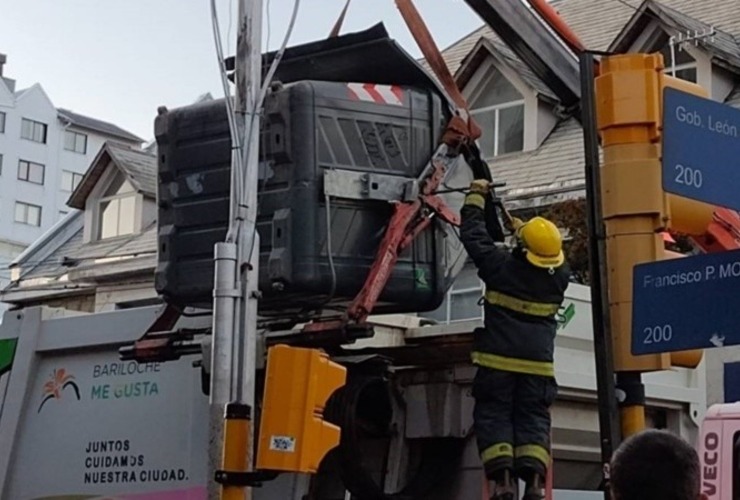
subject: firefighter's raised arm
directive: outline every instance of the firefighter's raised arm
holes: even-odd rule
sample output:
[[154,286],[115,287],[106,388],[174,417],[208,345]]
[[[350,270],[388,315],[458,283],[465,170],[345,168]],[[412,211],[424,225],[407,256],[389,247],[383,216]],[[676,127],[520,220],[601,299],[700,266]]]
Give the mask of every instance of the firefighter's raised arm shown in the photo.
[[[460,234],[461,240],[467,252],[480,272],[481,278],[486,281],[492,278],[509,256],[509,252],[501,246],[497,245],[487,230],[484,212],[487,195],[490,189],[490,185],[488,181],[481,179],[471,182],[470,191],[461,210],[461,225]],[[513,219],[512,224],[515,230],[523,223],[518,219]]]

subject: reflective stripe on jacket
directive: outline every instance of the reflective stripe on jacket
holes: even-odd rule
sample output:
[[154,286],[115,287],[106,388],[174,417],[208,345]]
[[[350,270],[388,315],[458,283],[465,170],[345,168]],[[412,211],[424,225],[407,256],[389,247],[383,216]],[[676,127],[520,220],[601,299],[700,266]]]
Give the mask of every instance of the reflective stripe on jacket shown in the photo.
[[523,250],[518,249],[511,252],[497,246],[487,232],[481,195],[471,194],[466,197],[466,202],[461,211],[461,241],[478,269],[479,276],[486,286],[484,306],[484,328],[475,332],[472,360],[475,364],[501,370],[549,376],[553,376],[554,339],[557,327],[555,316],[564,299],[564,294],[569,282],[570,272],[566,264],[552,271],[534,266],[525,259]]

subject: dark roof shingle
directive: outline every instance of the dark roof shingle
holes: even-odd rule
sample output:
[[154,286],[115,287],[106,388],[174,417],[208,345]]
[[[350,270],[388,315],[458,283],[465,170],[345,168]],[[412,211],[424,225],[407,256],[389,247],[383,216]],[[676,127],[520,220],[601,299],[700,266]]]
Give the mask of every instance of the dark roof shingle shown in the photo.
[[113,137],[140,144],[145,140],[111,123],[100,120],[64,109],[60,108],[57,110],[60,117],[70,122],[73,126],[101,133]]
[[155,196],[157,189],[157,171],[156,156],[150,152],[139,150],[122,148],[111,145],[110,150],[111,155],[116,164],[121,168],[140,191],[151,196]]
[[[689,34],[693,35],[705,33],[709,34],[714,28],[714,36],[706,37],[697,43],[711,55],[730,64],[734,68],[740,65],[740,48],[733,35],[725,31],[654,0],[646,0],[630,21],[610,45],[610,50],[617,52],[623,52],[627,50],[632,42],[645,28],[653,19],[657,19],[663,24],[672,28],[681,35]],[[669,61],[665,61],[666,66],[671,63]]]
[[29,256],[30,262],[19,261],[17,264],[22,270],[20,281],[12,283],[2,293],[6,293],[33,288],[39,286],[44,287],[50,285],[47,281],[63,283],[68,281],[63,277],[77,269],[110,266],[112,258],[135,258],[147,257],[150,266],[142,266],[142,271],[156,266],[157,234],[157,227],[155,222],[142,233],[132,235],[127,238],[121,238],[83,243],[83,229],[81,228],[43,260],[34,262],[33,255]]
[[[606,50],[615,38],[644,3],[640,0],[554,0],[550,3],[558,12],[571,29],[578,35],[586,47],[593,50]],[[671,9],[726,33],[736,38],[740,35],[740,7],[737,0],[661,0],[660,5]],[[443,55],[451,71],[456,72],[463,60],[482,36],[502,42],[488,26],[483,26],[444,50]]]

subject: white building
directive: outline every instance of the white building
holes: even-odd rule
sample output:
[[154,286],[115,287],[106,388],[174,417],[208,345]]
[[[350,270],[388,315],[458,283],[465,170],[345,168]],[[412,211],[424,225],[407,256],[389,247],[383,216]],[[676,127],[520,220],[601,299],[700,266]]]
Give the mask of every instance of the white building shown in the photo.
[[[136,147],[141,146],[142,139],[112,124],[55,107],[39,83],[25,89],[16,90],[14,81],[3,76],[4,55],[0,54],[0,215],[0,268],[5,268],[9,262],[40,237],[69,211],[66,202],[105,141],[113,141]],[[7,284],[7,271],[1,271],[0,283]]]

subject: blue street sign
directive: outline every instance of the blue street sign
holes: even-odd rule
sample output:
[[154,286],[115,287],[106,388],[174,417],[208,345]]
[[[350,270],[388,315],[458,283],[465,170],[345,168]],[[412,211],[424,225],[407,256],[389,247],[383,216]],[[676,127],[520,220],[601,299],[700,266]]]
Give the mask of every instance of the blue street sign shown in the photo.
[[666,87],[664,94],[662,180],[664,190],[674,194],[712,204],[740,210],[740,197],[738,193],[740,186],[740,111],[727,105]]
[[720,347],[740,344],[740,250],[730,251],[642,264],[634,267],[633,283],[632,354],[636,355],[703,348]]

